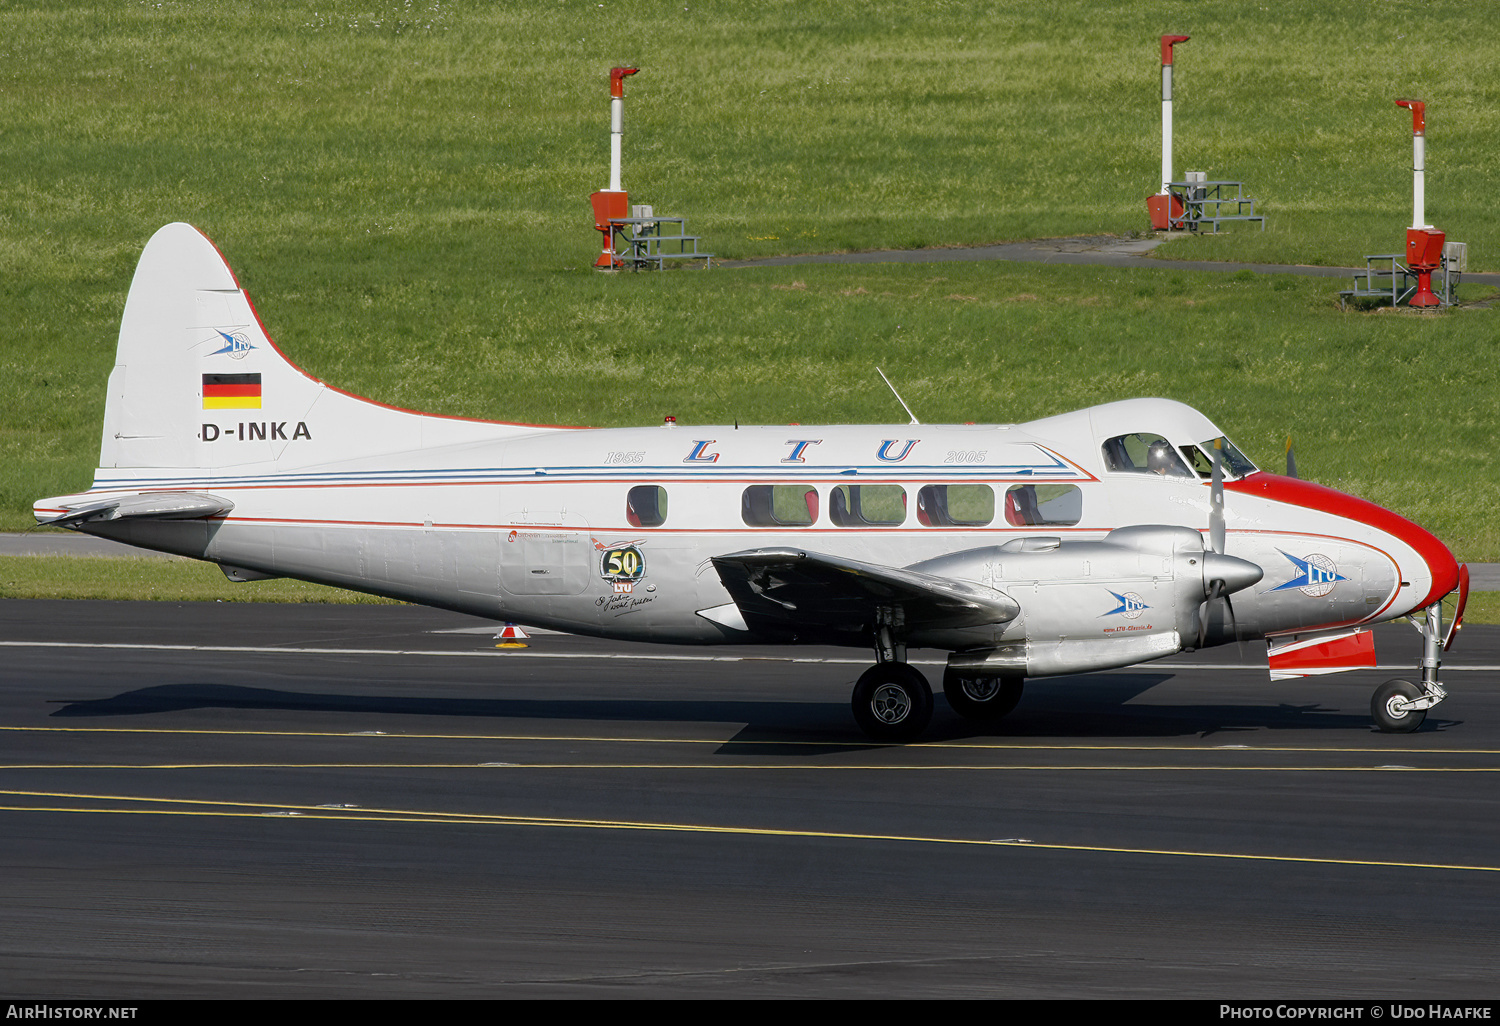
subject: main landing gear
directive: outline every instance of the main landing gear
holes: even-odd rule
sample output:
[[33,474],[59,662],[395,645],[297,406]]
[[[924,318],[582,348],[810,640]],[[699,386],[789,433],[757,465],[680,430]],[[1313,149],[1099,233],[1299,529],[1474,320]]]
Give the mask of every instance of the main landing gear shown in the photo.
[[900,627],[900,611],[882,609],[879,614],[875,636],[875,650],[877,664],[862,674],[855,686],[851,702],[854,719],[869,738],[881,742],[904,742],[919,736],[929,723],[933,709],[932,691],[924,676],[906,663],[906,645],[897,639],[892,627]]
[[[904,742],[918,737],[929,723],[933,712],[933,693],[925,677],[907,663],[893,661],[876,664],[861,675],[853,691],[852,708],[856,721],[867,736],[880,742]],[[1020,677],[964,677],[949,668],[944,673],[943,690],[953,710],[966,718],[983,721],[996,721],[1014,710],[1022,695],[1024,683]]]
[[951,708],[960,715],[970,719],[986,721],[998,720],[1013,711],[1021,699],[1024,688],[1024,679],[1019,677],[985,677],[961,676],[951,666],[944,671],[943,689]]
[[852,706],[854,717],[865,734],[873,740],[887,742],[899,742],[911,740],[919,736],[929,723],[933,709],[933,694],[924,676],[906,663],[893,661],[875,665],[861,675],[853,691]]
[[1371,714],[1378,730],[1389,733],[1413,732],[1421,726],[1428,710],[1446,698],[1446,692],[1436,678],[1446,640],[1442,628],[1442,611],[1440,602],[1426,608],[1425,623],[1419,623],[1414,616],[1407,617],[1423,636],[1424,645],[1421,666],[1421,684],[1399,679],[1388,681],[1375,690],[1371,701]]
[[[933,693],[925,677],[906,662],[905,644],[893,641],[888,624],[877,629],[876,650],[877,664],[864,672],[856,684],[852,698],[852,711],[857,723],[868,737],[878,742],[904,742],[918,737],[929,723],[933,712]],[[1015,708],[1022,695],[1024,681],[1018,677],[987,677],[961,676],[950,667],[944,671],[943,690],[953,710],[966,718],[986,721],[1000,719]]]

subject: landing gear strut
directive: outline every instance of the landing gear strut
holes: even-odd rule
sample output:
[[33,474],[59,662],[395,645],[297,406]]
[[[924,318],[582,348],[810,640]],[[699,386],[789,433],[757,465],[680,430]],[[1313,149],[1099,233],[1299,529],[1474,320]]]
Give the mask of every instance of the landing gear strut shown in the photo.
[[856,684],[852,698],[852,710],[857,723],[868,737],[879,742],[901,742],[911,740],[920,735],[930,721],[933,709],[933,693],[924,676],[906,663],[906,647],[895,629],[900,627],[900,610],[880,610],[874,641],[877,664],[863,673]]
[[1446,698],[1446,692],[1437,679],[1445,639],[1442,627],[1442,607],[1440,602],[1427,606],[1424,625],[1413,616],[1407,617],[1423,636],[1424,645],[1421,666],[1421,685],[1399,679],[1386,682],[1375,691],[1371,701],[1372,718],[1380,731],[1391,733],[1413,732],[1424,722],[1427,711]]

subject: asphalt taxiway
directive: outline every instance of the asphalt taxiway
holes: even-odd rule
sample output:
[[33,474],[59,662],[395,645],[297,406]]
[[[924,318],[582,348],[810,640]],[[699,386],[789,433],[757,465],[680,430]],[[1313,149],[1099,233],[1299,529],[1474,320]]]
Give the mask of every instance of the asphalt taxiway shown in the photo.
[[[1378,735],[1367,721],[1372,688],[1415,665],[1416,632],[1380,627],[1382,670],[1270,683],[1255,648],[1186,655],[1121,672],[1030,682],[1020,708],[1002,723],[980,727],[953,716],[942,699],[923,744],[872,746],[856,732],[847,699],[866,654],[836,649],[677,649],[539,634],[526,649],[500,649],[483,621],[415,607],[9,601],[0,602],[0,978],[8,998],[645,996],[1491,998],[1500,987],[1500,827],[1494,787],[1500,759],[1500,627],[1464,630],[1442,676],[1452,695],[1415,735]],[[918,666],[938,681],[940,655],[914,652]]]

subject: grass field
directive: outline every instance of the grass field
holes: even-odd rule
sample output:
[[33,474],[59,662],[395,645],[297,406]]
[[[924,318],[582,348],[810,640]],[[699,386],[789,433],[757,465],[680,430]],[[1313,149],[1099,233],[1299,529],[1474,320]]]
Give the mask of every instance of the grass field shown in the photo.
[[1425,3],[1413,29],[1403,10],[1370,4],[1005,4],[502,4],[320,3],[0,3],[0,529],[28,525],[31,500],[88,485],[120,311],[140,246],[163,222],[190,220],[221,245],[282,348],[320,378],[383,401],[451,414],[602,426],[660,421],[904,421],[871,368],[883,365],[924,420],[1019,420],[1130,395],[1161,394],[1200,406],[1263,464],[1275,465],[1290,433],[1304,474],[1395,508],[1434,529],[1464,559],[1500,559],[1500,469],[1493,453],[1500,329],[1489,308],[1422,317],[1337,311],[1336,280],[972,264],[790,268],[600,277],[587,270],[597,246],[586,199],[608,176],[607,67],[639,64],[627,87],[625,183],[637,200],[683,216],[720,256],[980,243],[1043,236],[1143,231],[1159,159],[1159,33],[1192,34],[1177,56],[1176,167],[1244,180],[1269,215],[1268,228],[1168,244],[1163,256],[1347,264],[1399,246],[1410,212],[1410,118],[1390,101],[1411,93],[1429,100],[1428,218],[1471,246],[1472,269],[1500,268],[1500,222],[1491,215],[1500,137],[1495,13],[1480,4]]
[[55,556],[0,556],[0,598],[182,601],[397,604],[386,598],[293,580],[276,579],[243,584],[230,583],[216,565],[188,559],[59,557]]

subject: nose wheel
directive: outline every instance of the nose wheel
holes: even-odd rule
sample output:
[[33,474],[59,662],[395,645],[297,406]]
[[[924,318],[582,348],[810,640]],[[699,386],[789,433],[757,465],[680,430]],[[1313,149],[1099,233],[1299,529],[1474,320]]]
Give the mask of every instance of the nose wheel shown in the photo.
[[1408,681],[1396,679],[1386,682],[1374,692],[1371,702],[1371,715],[1380,731],[1390,733],[1403,733],[1416,731],[1425,720],[1426,708],[1415,707],[1419,699],[1424,697],[1423,689]]
[[[1371,700],[1372,719],[1380,731],[1390,733],[1405,733],[1417,730],[1425,720],[1427,711],[1442,701],[1447,693],[1437,678],[1443,652],[1452,635],[1444,639],[1441,602],[1426,607],[1424,622],[1411,615],[1407,618],[1423,636],[1424,646],[1420,665],[1421,679],[1420,684],[1398,679],[1388,681],[1375,690]],[[1455,627],[1458,622],[1467,588],[1465,583],[1465,594],[1460,599],[1459,614],[1455,618]]]
[[873,740],[884,742],[898,742],[909,741],[920,735],[930,721],[933,709],[933,696],[929,684],[921,673],[903,662],[887,662],[871,667],[859,679],[853,691],[852,708],[856,721],[865,734]]

